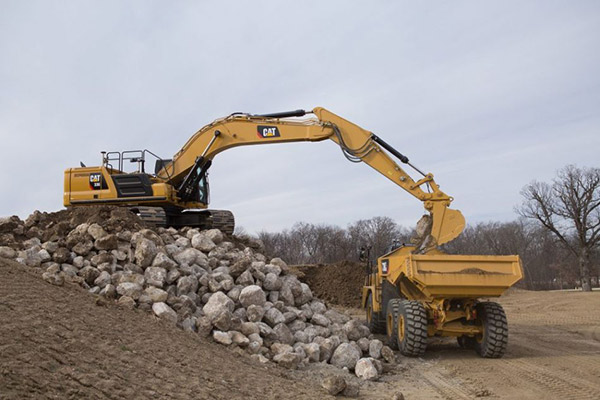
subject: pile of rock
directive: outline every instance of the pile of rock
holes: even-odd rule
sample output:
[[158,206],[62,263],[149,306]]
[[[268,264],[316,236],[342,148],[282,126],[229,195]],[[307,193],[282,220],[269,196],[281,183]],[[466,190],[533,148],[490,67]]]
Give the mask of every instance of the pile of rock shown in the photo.
[[312,362],[329,363],[353,372],[363,379],[376,380],[382,372],[382,359],[393,363],[394,353],[372,336],[368,328],[361,322],[327,307],[323,301],[313,297],[310,287],[289,272],[286,263],[278,258],[268,260],[259,252],[261,243],[253,242],[246,245],[228,239],[218,230],[200,231],[188,228],[178,230],[171,228],[129,230],[125,229],[106,230],[98,223],[82,223],[60,236],[54,235],[49,241],[42,241],[44,230],[34,229],[34,235],[26,235],[36,223],[12,217],[0,220],[0,257],[11,258],[25,265],[43,269],[43,279],[55,285],[61,285],[66,281],[76,282],[93,293],[128,307],[135,307],[153,312],[157,317],[188,331],[192,331],[223,345],[240,347],[264,363],[270,360],[284,367],[294,369]]

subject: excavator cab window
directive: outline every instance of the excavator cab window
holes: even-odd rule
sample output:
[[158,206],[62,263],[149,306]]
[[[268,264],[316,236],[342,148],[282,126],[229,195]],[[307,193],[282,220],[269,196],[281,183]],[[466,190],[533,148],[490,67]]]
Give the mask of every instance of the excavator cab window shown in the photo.
[[209,190],[208,175],[206,172],[205,176],[200,179],[198,186],[198,202],[205,204],[209,204]]

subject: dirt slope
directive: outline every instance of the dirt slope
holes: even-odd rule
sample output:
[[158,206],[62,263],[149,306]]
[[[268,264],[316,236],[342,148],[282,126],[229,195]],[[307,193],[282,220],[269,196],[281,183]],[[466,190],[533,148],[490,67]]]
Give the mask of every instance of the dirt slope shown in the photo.
[[361,292],[364,281],[365,273],[364,266],[350,261],[343,261],[335,264],[325,265],[295,266],[300,271],[299,278],[310,286],[314,295],[330,303],[348,307],[360,307]]
[[[332,367],[316,364],[303,371],[291,371],[256,363],[248,357],[161,323],[145,312],[95,305],[93,297],[77,286],[54,287],[44,282],[31,269],[0,259],[0,399],[43,398],[123,398],[222,399],[253,398],[318,399],[327,397],[318,385],[324,373],[344,373]],[[376,382],[361,382],[361,399],[390,399],[396,392],[402,392],[407,400],[422,399],[600,399],[600,293],[515,291],[500,299],[508,314],[510,329],[509,347],[505,357],[499,360],[480,359],[472,350],[459,349],[454,339],[431,339],[423,359],[409,359],[398,356],[398,365]],[[354,314],[363,315],[358,308],[343,308]]]
[[0,369],[0,399],[45,398],[78,398],[141,399],[158,398],[184,399],[283,398],[306,399],[324,398],[324,394],[314,383],[298,380],[292,373],[279,368],[261,366],[245,355],[240,355],[221,346],[200,340],[197,335],[189,334],[164,324],[142,311],[119,309],[114,306],[98,306],[91,295],[76,286],[55,287],[45,283],[31,269],[0,258]]

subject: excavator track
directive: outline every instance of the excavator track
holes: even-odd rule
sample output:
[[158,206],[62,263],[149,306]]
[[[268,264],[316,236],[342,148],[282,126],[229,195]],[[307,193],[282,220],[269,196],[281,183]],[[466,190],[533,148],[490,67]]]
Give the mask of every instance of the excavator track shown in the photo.
[[167,212],[161,207],[151,207],[141,206],[130,209],[147,224],[156,227],[172,227],[179,228],[187,226],[202,230],[217,229],[228,235],[232,235],[235,227],[235,222],[233,214],[227,210],[188,210],[184,212],[169,210]]
[[143,221],[148,225],[159,227],[167,227],[167,217],[164,209],[160,207],[152,207],[140,206],[129,209],[134,213]]
[[234,231],[235,227],[235,220],[233,215],[231,211],[225,210],[206,210],[205,212],[210,213],[211,227],[210,229],[218,229],[227,234],[232,235]]

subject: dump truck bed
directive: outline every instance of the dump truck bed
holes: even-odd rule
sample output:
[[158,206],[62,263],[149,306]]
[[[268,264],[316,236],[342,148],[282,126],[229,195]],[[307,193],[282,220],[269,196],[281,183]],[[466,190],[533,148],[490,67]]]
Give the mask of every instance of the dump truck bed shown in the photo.
[[438,254],[434,255],[408,254],[405,260],[404,273],[407,278],[416,285],[430,298],[454,298],[497,297],[522,278],[523,274],[521,265],[518,256],[454,255]]

